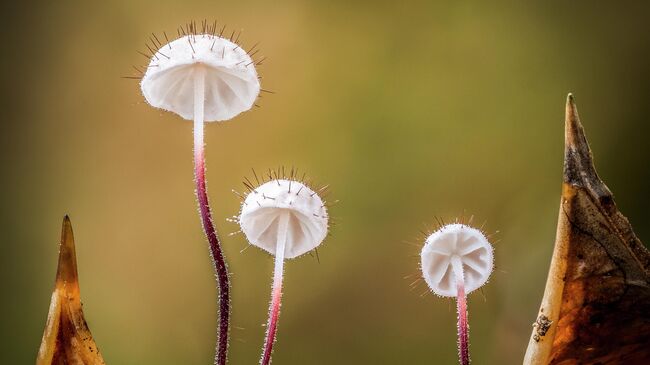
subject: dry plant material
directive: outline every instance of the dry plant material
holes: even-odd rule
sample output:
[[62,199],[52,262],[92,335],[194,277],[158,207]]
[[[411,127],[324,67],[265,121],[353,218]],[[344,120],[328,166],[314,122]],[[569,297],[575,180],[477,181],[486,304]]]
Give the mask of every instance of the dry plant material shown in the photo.
[[83,314],[78,277],[74,239],[70,219],[66,216],[63,221],[62,231],[59,252],[59,259],[54,290],[52,296],[46,326],[36,362],[37,365],[65,364],[73,365],[105,364],[86,322]]
[[544,295],[538,316],[533,325],[533,330],[523,364],[650,364],[650,253],[635,235],[629,222],[617,209],[611,192],[598,176],[592,161],[592,155],[582,127],[572,95],[568,95],[566,107],[564,179],[555,246]]

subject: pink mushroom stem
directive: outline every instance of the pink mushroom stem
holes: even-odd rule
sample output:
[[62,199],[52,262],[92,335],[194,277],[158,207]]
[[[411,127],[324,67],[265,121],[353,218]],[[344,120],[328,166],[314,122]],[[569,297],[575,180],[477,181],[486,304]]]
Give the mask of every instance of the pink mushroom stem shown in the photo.
[[219,309],[218,336],[216,348],[215,365],[225,365],[227,360],[230,308],[230,294],[229,277],[227,267],[213,221],[208,199],[205,172],[204,133],[204,111],[205,89],[205,69],[198,67],[195,72],[194,83],[194,160],[196,191],[202,225],[208,241],[212,260],[216,275],[218,286]]
[[271,301],[269,309],[269,316],[267,324],[267,331],[262,356],[260,362],[261,365],[267,365],[271,363],[271,357],[274,344],[276,339],[277,327],[281,304],[282,293],[283,273],[285,250],[288,232],[290,215],[288,212],[280,216],[280,220],[278,226],[277,243],[275,257],[274,275],[273,279]]
[[468,326],[467,313],[466,296],[464,287],[464,283],[460,282],[457,286],[458,290],[457,304],[458,320],[458,337],[459,355],[460,365],[467,365],[471,362],[469,361],[468,340]]
[[459,361],[461,365],[469,365],[470,361],[469,357],[468,330],[467,305],[467,300],[464,281],[464,275],[460,259],[456,256],[454,256],[451,261],[454,274],[456,278],[457,294],[456,300],[457,302],[457,316],[458,322],[457,326],[458,332],[458,341]]

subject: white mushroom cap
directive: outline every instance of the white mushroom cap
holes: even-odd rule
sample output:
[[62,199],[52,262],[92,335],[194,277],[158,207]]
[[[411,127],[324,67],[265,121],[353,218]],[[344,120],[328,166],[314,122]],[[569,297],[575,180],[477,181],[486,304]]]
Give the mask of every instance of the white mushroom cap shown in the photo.
[[456,278],[452,263],[454,261],[460,261],[464,278],[465,292],[469,293],[485,284],[489,278],[493,268],[493,251],[492,247],[483,233],[477,229],[461,224],[449,224],[430,235],[426,240],[421,252],[421,267],[424,279],[433,292],[441,296],[450,297],[456,297],[457,293]]
[[194,76],[198,68],[205,69],[205,121],[221,121],[230,119],[242,112],[251,108],[260,91],[260,85],[253,61],[246,51],[227,39],[210,34],[199,34],[180,37],[159,49],[153,57],[141,82],[141,87],[144,97],[152,106],[173,112],[188,120],[192,120],[194,116]]
[[323,200],[310,188],[303,183],[293,180],[279,179],[266,182],[248,194],[244,201],[239,219],[242,230],[251,244],[275,255],[276,251],[278,232],[282,216],[289,215],[284,258],[295,258],[312,250],[319,246],[326,237],[328,229],[328,215]]

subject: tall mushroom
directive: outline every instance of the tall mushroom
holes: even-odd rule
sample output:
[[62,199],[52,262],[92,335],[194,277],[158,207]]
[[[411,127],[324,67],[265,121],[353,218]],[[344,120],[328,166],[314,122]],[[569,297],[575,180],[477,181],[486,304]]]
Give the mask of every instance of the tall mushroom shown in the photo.
[[158,43],[159,49],[152,54],[150,63],[141,81],[142,92],[148,103],[155,107],[175,113],[185,119],[194,121],[194,161],[196,192],[202,225],[208,240],[212,259],[218,281],[219,299],[219,326],[215,363],[221,365],[226,363],[227,354],[230,306],[229,281],[227,267],[214,225],[208,200],[205,173],[204,138],[204,122],[222,121],[230,119],[252,107],[260,91],[260,84],[255,68],[255,62],[247,52],[231,40],[215,34],[216,26],[209,32],[204,24],[204,32],[197,34],[195,25],[190,25],[187,33],[166,44]]

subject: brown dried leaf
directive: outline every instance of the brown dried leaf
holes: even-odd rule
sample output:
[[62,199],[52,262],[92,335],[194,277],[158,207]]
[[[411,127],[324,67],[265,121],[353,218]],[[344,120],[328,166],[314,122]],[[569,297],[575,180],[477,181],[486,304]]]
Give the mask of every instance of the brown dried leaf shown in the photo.
[[610,191],[597,175],[592,159],[592,155],[582,127],[572,95],[568,95],[566,108],[564,180],[555,246],[544,295],[537,319],[533,325],[533,330],[523,364],[650,364],[650,253],[635,235],[629,222],[617,209]]
[[91,364],[104,365],[104,361],[93,339],[84,317],[81,304],[73,233],[70,220],[66,215],[63,221],[62,232],[59,253],[59,259],[54,291],[52,295],[47,321],[36,363],[38,365],[64,364],[68,365],[86,365]]

